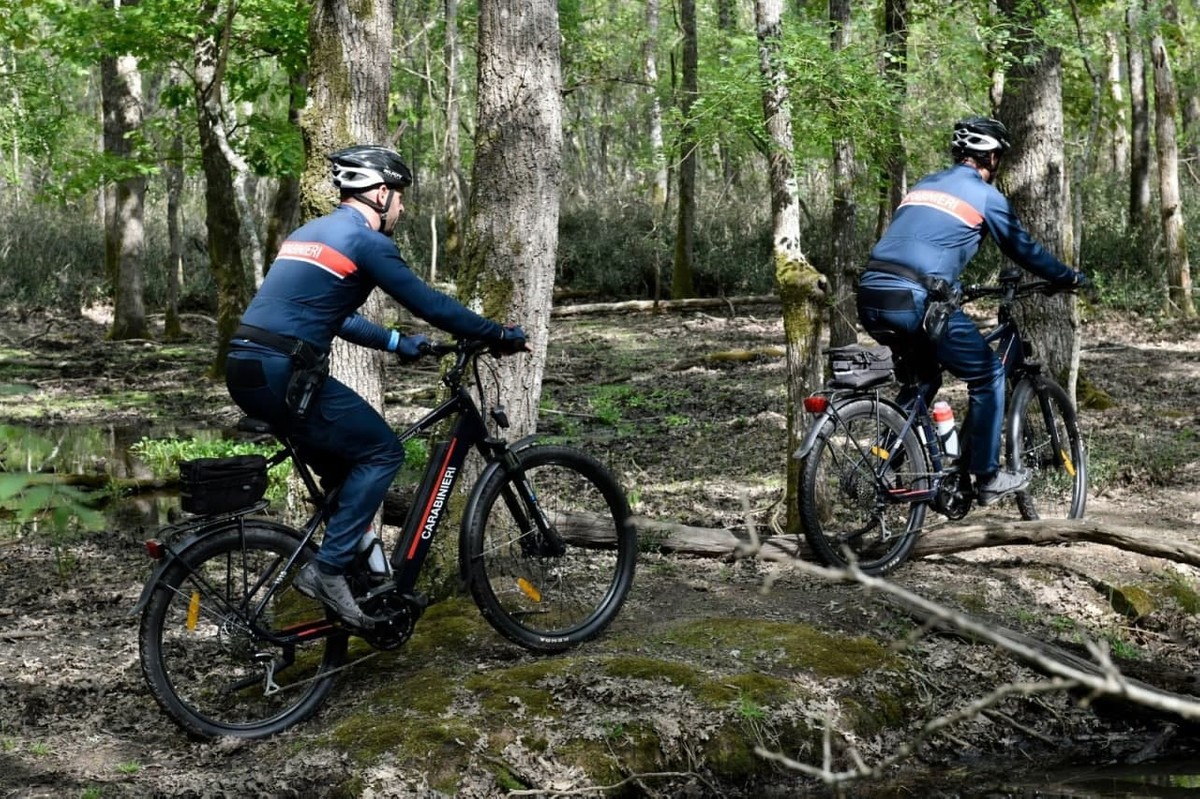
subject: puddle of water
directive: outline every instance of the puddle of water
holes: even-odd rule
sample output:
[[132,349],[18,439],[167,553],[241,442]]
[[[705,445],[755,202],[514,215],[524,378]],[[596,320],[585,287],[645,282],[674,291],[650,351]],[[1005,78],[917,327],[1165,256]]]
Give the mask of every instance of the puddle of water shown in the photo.
[[[153,470],[130,450],[141,438],[197,438],[213,440],[224,437],[220,430],[148,425],[66,426],[47,428],[0,425],[0,460],[7,472],[52,472],[64,474],[148,480],[154,477]],[[102,510],[105,529],[128,529],[132,526],[156,527],[167,523],[169,513],[178,508],[177,492],[147,493],[113,498],[104,496],[105,490],[101,488],[94,492],[104,499]]]
[[1075,799],[1165,799],[1169,797],[1200,797],[1200,757],[1139,765],[1081,766],[1043,775],[1038,779],[1031,773],[1029,782],[1023,781],[1014,787],[1021,792],[1008,795],[1017,797],[1068,797]]

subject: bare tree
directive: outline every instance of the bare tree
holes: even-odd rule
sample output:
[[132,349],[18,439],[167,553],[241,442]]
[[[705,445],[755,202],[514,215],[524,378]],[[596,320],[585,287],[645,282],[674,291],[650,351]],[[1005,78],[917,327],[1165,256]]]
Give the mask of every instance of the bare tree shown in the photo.
[[[1178,113],[1178,99],[1170,56],[1161,24],[1156,26],[1150,40],[1150,50],[1154,76],[1155,100],[1155,135],[1158,160],[1160,215],[1165,252],[1167,287],[1164,310],[1167,315],[1193,319],[1197,314],[1193,298],[1182,199],[1179,186],[1179,152],[1176,124]],[[1173,23],[1178,19],[1174,3],[1168,0],[1162,10],[1164,22]]]
[[[799,432],[804,429],[802,399],[820,384],[823,377],[819,351],[826,285],[824,279],[802,253],[800,235],[800,201],[793,156],[794,146],[786,69],[783,65],[782,42],[782,21],[783,0],[755,0],[755,14],[760,72],[763,85],[763,113],[769,138],[767,155],[772,217],[772,255],[782,306],[787,356],[787,416],[788,454],[799,446]],[[787,528],[792,534],[799,531],[795,492],[798,481],[798,463],[789,457],[786,466],[786,506],[788,510]]]

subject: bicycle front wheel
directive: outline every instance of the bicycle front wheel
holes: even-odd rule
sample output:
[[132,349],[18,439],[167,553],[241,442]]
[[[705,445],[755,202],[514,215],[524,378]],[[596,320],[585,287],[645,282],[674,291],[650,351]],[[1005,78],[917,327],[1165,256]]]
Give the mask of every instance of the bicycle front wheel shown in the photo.
[[1031,477],[1027,489],[1017,494],[1017,505],[1024,520],[1083,518],[1086,502],[1086,454],[1074,406],[1064,389],[1051,380],[1041,378],[1036,380],[1025,379],[1019,382],[1013,392],[1009,414],[1006,453],[1010,469],[1027,471]]
[[905,493],[927,489],[929,482],[925,453],[911,427],[902,437],[906,419],[896,408],[871,398],[855,399],[838,408],[837,415],[825,421],[812,448],[801,465],[798,498],[800,518],[806,540],[818,558],[829,567],[843,568],[853,561],[865,573],[879,575],[895,569],[909,557],[925,518],[926,503],[901,501]]
[[[205,739],[220,737],[259,738],[273,735],[311,716],[332,688],[335,670],[343,663],[347,645],[347,634],[333,628],[322,605],[291,588],[292,577],[314,552],[305,550],[283,583],[276,586],[281,570],[302,540],[293,529],[262,520],[234,520],[184,550],[163,574],[142,615],[139,638],[142,671],[156,700],[169,716],[190,735]],[[290,636],[288,644],[273,643],[269,635]],[[260,614],[254,615],[268,591],[272,592]]]
[[485,619],[506,638],[531,650],[547,652],[563,650],[597,636],[614,620],[631,588],[637,556],[637,542],[626,497],[615,478],[598,461],[581,451],[550,445],[527,448],[518,452],[518,471],[494,470],[477,490],[464,517],[461,543],[470,590]]

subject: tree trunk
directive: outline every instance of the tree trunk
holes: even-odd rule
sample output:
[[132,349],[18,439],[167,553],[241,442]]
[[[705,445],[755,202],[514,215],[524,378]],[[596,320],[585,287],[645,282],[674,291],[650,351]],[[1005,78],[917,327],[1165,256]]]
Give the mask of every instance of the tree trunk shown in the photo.
[[[468,190],[462,168],[462,156],[459,132],[460,120],[460,100],[458,68],[461,57],[458,35],[458,0],[444,0],[445,18],[445,35],[444,56],[446,64],[446,130],[443,163],[446,186],[447,206],[445,210],[446,234],[443,247],[448,275],[458,274],[458,265],[462,255],[462,229],[467,202]],[[431,268],[430,279],[435,279]]]
[[[718,58],[722,72],[726,70],[731,62],[731,43],[737,35],[737,4],[732,0],[717,0],[717,25],[719,33]],[[735,138],[734,131],[723,128],[718,134],[718,150],[722,174],[723,190],[727,191],[738,183],[739,178],[736,161],[731,152],[731,143]]]
[[[1170,57],[1160,24],[1152,35],[1150,46],[1154,77],[1155,99],[1155,135],[1158,158],[1160,209],[1166,266],[1167,288],[1164,311],[1169,316],[1195,318],[1196,310],[1193,300],[1182,200],[1179,186],[1176,120],[1178,113],[1178,100]],[[1167,2],[1163,9],[1164,22],[1174,22],[1177,16],[1173,3]]]
[[[263,277],[268,270],[284,240],[298,224],[300,207],[300,180],[298,175],[286,175],[279,178],[267,224],[267,229],[263,249]],[[290,75],[289,84],[290,89],[289,96],[288,121],[290,126],[299,128],[304,99],[307,93],[307,73]]]
[[[1044,15],[1045,9],[1039,2],[1030,5],[1019,0],[1002,0],[1000,6],[1018,33],[1008,45],[1014,64],[1007,76],[999,116],[1012,133],[1014,147],[1005,157],[999,176],[1015,210],[1032,236],[1051,252],[1070,262],[1072,249],[1067,209],[1071,208],[1064,164],[1061,52],[1039,41],[1032,23]],[[1035,353],[1048,365],[1050,372],[1073,397],[1079,362],[1078,308],[1070,294],[1053,297],[1031,298],[1018,309],[1018,320],[1026,337],[1035,343]]]
[[1079,40],[1080,57],[1092,84],[1092,93],[1088,127],[1083,148],[1077,154],[1072,165],[1071,185],[1073,189],[1070,193],[1072,202],[1070,219],[1073,248],[1069,255],[1069,261],[1077,265],[1081,263],[1082,242],[1085,234],[1084,222],[1085,204],[1089,193],[1084,188],[1090,176],[1095,173],[1095,152],[1100,133],[1105,84],[1105,76],[1094,67],[1090,54],[1090,47],[1077,4],[1073,2],[1071,7]]
[[[107,221],[110,242],[114,284],[114,318],[109,337],[115,340],[147,338],[149,334],[145,312],[143,281],[145,239],[144,216],[145,176],[136,174],[116,180],[112,208],[113,214]],[[133,145],[142,125],[143,113],[141,77],[136,57],[130,55],[104,56],[101,61],[102,102],[104,111],[104,147],[108,156],[128,162],[134,159]]]
[[179,310],[179,305],[183,279],[182,267],[183,241],[180,225],[180,210],[184,181],[182,120],[177,110],[174,121],[177,130],[172,139],[169,155],[164,168],[166,179],[168,241],[168,256],[165,268],[166,300],[164,330],[164,339],[171,340],[181,338],[183,333]]
[[800,531],[795,494],[798,478],[798,462],[789,456],[799,445],[799,436],[804,427],[801,400],[822,383],[822,370],[819,352],[825,286],[822,277],[808,261],[800,247],[800,203],[793,159],[794,147],[786,70],[783,66],[781,14],[784,0],[755,0],[755,14],[761,76],[764,84],[763,103],[764,119],[769,137],[768,176],[771,198],[773,245],[772,254],[782,307],[787,363],[787,447],[786,480],[787,532],[795,534]]
[[215,377],[222,375],[229,341],[249,298],[249,281],[243,256],[241,222],[237,207],[234,169],[225,154],[226,125],[221,97],[225,66],[227,39],[231,31],[233,7],[224,8],[218,0],[210,0],[201,9],[202,18],[209,22],[205,31],[219,31],[221,40],[212,32],[204,33],[195,43],[194,80],[202,167],[205,178],[205,203],[208,251],[211,270],[217,290],[217,350],[211,373]]
[[1109,127],[1111,139],[1111,150],[1110,173],[1119,176],[1124,176],[1130,168],[1129,137],[1127,126],[1128,115],[1126,109],[1122,79],[1120,44],[1116,32],[1108,31],[1105,35],[1105,44],[1107,60],[1107,81],[1112,102],[1113,120]]
[[[353,10],[341,0],[319,0],[312,7],[309,30],[309,102],[300,116],[306,155],[306,168],[301,178],[300,217],[303,222],[329,212],[338,200],[329,178],[328,153],[353,144],[382,144],[388,140],[387,111],[391,80],[391,49],[394,21],[394,4],[385,0],[376,0],[355,4]],[[383,408],[383,353],[336,339],[330,355],[331,373],[378,409]],[[374,292],[359,312],[376,323],[382,321],[385,300],[379,292]]]
[[1129,77],[1131,126],[1130,137],[1130,194],[1128,216],[1128,226],[1131,236],[1137,243],[1134,252],[1143,259],[1142,266],[1149,273],[1152,229],[1150,216],[1151,196],[1150,172],[1151,160],[1149,129],[1149,108],[1144,53],[1144,41],[1140,28],[1142,16],[1139,7],[1140,0],[1129,0],[1130,4],[1126,11],[1127,63]]
[[[832,247],[830,282],[833,300],[830,310],[830,346],[841,346],[857,341],[854,287],[859,265],[855,247],[856,207],[854,197],[854,165],[855,151],[853,137],[835,136],[833,142],[833,163],[832,170],[833,196],[831,237]],[[849,46],[851,39],[851,0],[829,0],[829,10],[831,29],[831,50],[836,54]]]
[[562,152],[562,113],[558,13],[554,0],[484,0],[480,7],[479,28],[478,107],[466,256],[458,288],[461,296],[475,301],[487,317],[521,324],[533,352],[500,360],[501,394],[510,418],[510,439],[536,431],[551,312],[557,245]]
[[683,41],[682,89],[680,93],[680,112],[683,120],[679,137],[679,200],[673,263],[671,294],[673,300],[694,297],[694,247],[696,204],[696,164],[698,143],[690,116],[698,93],[698,57],[695,0],[681,0],[680,13]]
[[885,0],[884,19],[884,38],[887,55],[884,65],[884,77],[892,92],[895,100],[885,121],[887,128],[887,138],[876,225],[875,238],[879,239],[890,223],[894,212],[907,190],[906,158],[902,132],[900,111],[907,93],[906,85],[908,32],[907,24],[908,12],[908,0]]
[[[642,47],[643,71],[650,98],[648,138],[651,150],[651,163],[648,169],[649,200],[653,230],[657,231],[667,221],[668,175],[664,140],[662,110],[658,92],[657,48],[659,24],[659,0],[646,0],[646,33]],[[661,300],[661,249],[656,245],[659,237],[655,236],[653,272],[651,282],[653,300]]]

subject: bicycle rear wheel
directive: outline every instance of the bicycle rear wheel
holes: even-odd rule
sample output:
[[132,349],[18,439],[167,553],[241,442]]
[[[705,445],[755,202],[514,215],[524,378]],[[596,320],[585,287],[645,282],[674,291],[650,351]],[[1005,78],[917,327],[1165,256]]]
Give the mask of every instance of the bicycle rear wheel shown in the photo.
[[[501,468],[493,471],[477,489],[464,516],[461,544],[470,591],[486,620],[506,638],[533,651],[560,651],[599,635],[616,617],[632,585],[637,555],[636,534],[625,495],[613,476],[593,457],[568,447],[533,446],[518,452],[520,475],[511,475]],[[538,513],[546,522],[537,523]]]
[[1079,519],[1084,515],[1086,500],[1086,454],[1074,406],[1064,389],[1048,378],[1020,380],[1013,392],[1009,414],[1006,453],[1010,469],[1028,471],[1031,479],[1027,489],[1017,494],[1017,504],[1023,519]]
[[[253,625],[250,618],[301,541],[298,533],[290,528],[262,520],[234,520],[191,545],[164,572],[141,617],[139,640],[142,671],[154,696],[166,713],[190,735],[201,738],[231,737],[258,738],[273,735],[311,716],[330,691],[335,677],[331,674],[344,660],[348,635],[333,628],[322,605],[292,589],[291,578],[315,551],[306,549],[285,581],[277,587]],[[288,645],[273,644],[262,633],[305,633]]]
[[819,559],[829,567],[844,568],[853,560],[862,571],[875,575],[884,574],[902,564],[911,552],[926,515],[926,503],[895,501],[907,491],[925,490],[929,483],[925,453],[911,427],[901,438],[906,418],[893,407],[869,398],[851,400],[838,409],[837,420],[827,419],[802,465],[798,495],[800,518],[806,540]]

